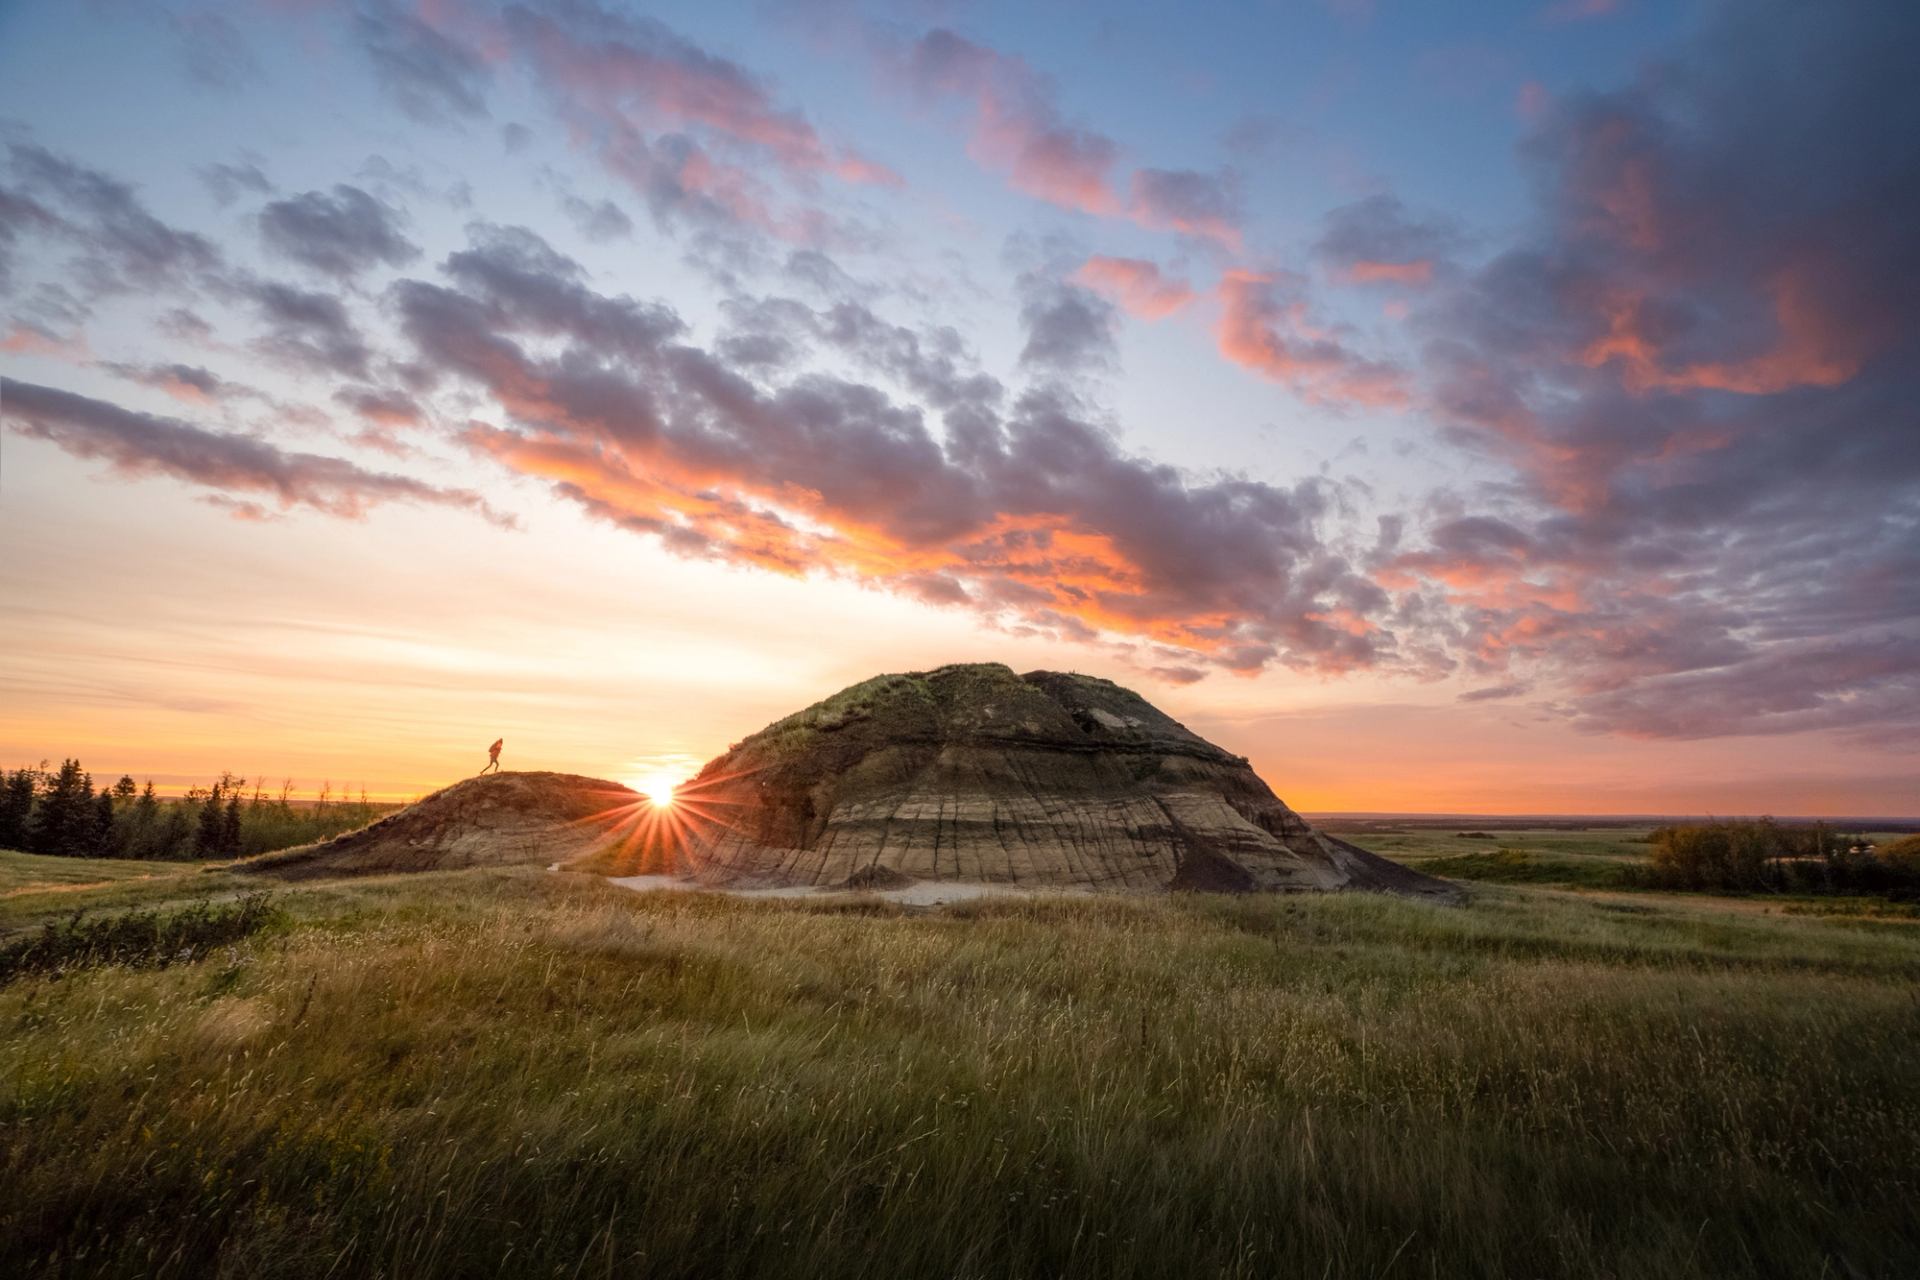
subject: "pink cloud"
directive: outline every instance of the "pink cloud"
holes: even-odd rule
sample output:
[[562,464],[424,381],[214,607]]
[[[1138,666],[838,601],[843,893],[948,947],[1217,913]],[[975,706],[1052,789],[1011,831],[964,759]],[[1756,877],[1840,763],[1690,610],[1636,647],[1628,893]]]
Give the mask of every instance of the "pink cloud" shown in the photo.
[[1196,295],[1185,282],[1164,276],[1157,265],[1147,260],[1094,255],[1075,272],[1075,280],[1109,297],[1133,314],[1150,319],[1164,318],[1188,305]]
[[1058,108],[1051,83],[1022,59],[984,46],[939,28],[922,37],[907,54],[902,76],[919,92],[971,100],[974,112],[967,153],[982,167],[1002,172],[1016,190],[1061,207],[1210,239],[1236,250],[1240,242],[1236,189],[1228,177],[1189,170],[1138,168],[1122,182],[1115,174],[1121,160],[1121,146],[1104,133],[1069,123]]
[[1350,264],[1343,273],[1346,280],[1355,284],[1392,284],[1416,287],[1431,284],[1434,272],[1434,263],[1429,258],[1403,262],[1358,261]]
[[548,90],[564,104],[570,116],[605,127],[696,126],[762,151],[789,173],[831,175],[850,182],[896,186],[902,181],[891,169],[848,148],[829,146],[801,114],[776,107],[765,87],[747,69],[690,44],[655,21],[616,16],[588,5],[568,10],[561,19],[520,7],[507,12],[506,33],[512,46],[527,58]]
[[1297,295],[1297,278],[1243,270],[1229,270],[1217,286],[1221,312],[1215,335],[1222,356],[1288,387],[1309,400],[1381,407],[1404,407],[1409,398],[1399,369],[1354,355],[1328,333],[1312,327],[1303,301]]
[[0,342],[0,351],[9,353],[39,355],[82,364],[91,359],[91,351],[84,335],[80,331],[65,337],[52,334],[36,326],[15,323]]
[[1107,136],[1065,124],[1053,103],[1051,86],[1022,59],[997,52],[945,30],[933,30],[916,43],[910,55],[908,74],[922,89],[973,99],[976,117],[967,150],[977,163],[1006,172],[1014,188],[1053,204],[1105,216],[1119,215],[1123,208],[1109,177],[1119,150]]

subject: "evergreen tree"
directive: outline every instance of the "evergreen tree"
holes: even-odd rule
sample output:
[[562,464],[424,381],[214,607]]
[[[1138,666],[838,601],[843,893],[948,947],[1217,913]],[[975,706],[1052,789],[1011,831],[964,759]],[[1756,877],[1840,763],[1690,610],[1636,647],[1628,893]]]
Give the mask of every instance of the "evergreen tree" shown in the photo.
[[93,806],[90,857],[121,857],[121,850],[115,838],[115,811],[113,790],[103,788],[96,796]]
[[221,784],[215,783],[205,797],[200,809],[193,850],[195,856],[203,858],[218,857],[221,847],[224,827],[223,808],[223,796]]
[[28,847],[34,852],[62,856],[81,856],[87,852],[93,829],[93,802],[91,780],[75,759],[66,759],[57,773],[47,779],[28,834]]
[[22,768],[0,777],[0,848],[24,849],[29,847],[29,842],[38,771]]
[[220,849],[222,857],[238,857],[241,851],[242,802],[238,790],[229,793],[222,822]]
[[116,801],[125,801],[133,799],[136,793],[136,784],[130,775],[124,775],[114,784],[112,791]]
[[122,846],[129,856],[140,858],[167,856],[156,844],[160,834],[156,826],[159,814],[159,803],[152,783],[150,779],[132,805],[126,819]]
[[171,859],[191,856],[189,842],[191,835],[191,823],[187,815],[187,805],[181,801],[167,807],[163,820],[159,823],[151,845],[154,857]]

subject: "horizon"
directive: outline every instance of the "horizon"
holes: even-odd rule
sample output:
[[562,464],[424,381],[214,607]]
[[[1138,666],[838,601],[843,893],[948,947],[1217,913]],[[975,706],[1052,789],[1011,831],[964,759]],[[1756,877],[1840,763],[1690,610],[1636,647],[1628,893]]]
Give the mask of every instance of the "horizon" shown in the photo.
[[[1752,811],[1675,810],[1662,812],[1618,811],[1520,811],[1378,810],[1319,809],[1288,804],[1305,819],[1322,821],[1403,820],[1515,823],[1528,820],[1563,823],[1587,820],[1614,825],[1710,820],[1745,821],[1767,818],[1784,823],[1822,823],[1859,826],[1877,831],[1920,829],[1920,813],[1801,813],[1789,811]],[[242,783],[239,794],[250,798],[257,790],[271,801],[278,798],[282,782],[290,783],[289,801],[299,807],[316,803],[322,787],[330,787],[329,800],[335,803],[364,801],[384,806],[403,806],[482,775],[477,773],[451,779],[427,791],[382,792],[324,778],[311,785],[287,777],[269,780],[230,770]],[[153,781],[158,799],[183,799],[192,788],[203,788],[220,779],[220,772],[204,777],[152,775],[139,770],[112,768],[94,771],[81,761],[97,788],[123,776],[132,777],[140,787]],[[57,768],[63,758],[50,757],[0,768],[0,774],[15,768],[40,769]],[[638,790],[644,778],[599,778]],[[531,772],[574,773],[566,768],[546,770],[502,769],[502,773]]]
[[688,776],[745,735],[875,674],[981,661],[1110,677],[1250,764],[1289,806],[1316,815],[1485,818],[1920,814],[1920,301],[1920,99],[1904,86],[1920,33],[1904,6],[1514,1],[1459,14],[1332,0],[1271,8],[1040,10],[1013,4],[714,6],[570,0],[143,5],[10,5],[0,24],[0,761],[73,758],[180,790],[253,765],[392,803],[470,775],[503,736],[503,764],[627,782]]

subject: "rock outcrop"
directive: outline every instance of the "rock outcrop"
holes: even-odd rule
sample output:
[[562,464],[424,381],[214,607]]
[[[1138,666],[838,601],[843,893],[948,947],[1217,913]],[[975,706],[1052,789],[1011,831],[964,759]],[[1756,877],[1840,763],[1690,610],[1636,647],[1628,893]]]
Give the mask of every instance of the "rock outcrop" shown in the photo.
[[233,870],[269,874],[285,879],[456,869],[473,866],[559,863],[608,846],[645,806],[641,795],[619,784],[570,774],[546,772],[499,772],[461,781],[367,826],[324,841],[263,855],[234,864]]
[[870,679],[755,734],[712,762],[679,791],[674,808],[676,866],[714,884],[858,887],[932,879],[1100,889],[1254,891],[1367,889],[1448,898],[1458,891],[1316,830],[1283,804],[1243,759],[1207,742],[1130,691],[1105,679],[1043,671],[1019,675],[997,663]]

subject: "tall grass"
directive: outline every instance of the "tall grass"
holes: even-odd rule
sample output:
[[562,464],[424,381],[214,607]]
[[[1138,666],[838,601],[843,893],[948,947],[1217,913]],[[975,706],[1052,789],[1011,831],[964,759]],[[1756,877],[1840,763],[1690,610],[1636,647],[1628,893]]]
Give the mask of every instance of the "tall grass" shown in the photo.
[[1898,1276],[1920,1269],[1920,1080],[1910,1066],[1920,1022],[1920,931],[1656,904],[1622,911],[1524,890],[1485,889],[1461,910],[1364,897],[986,902],[920,916],[858,900],[835,907],[621,892],[569,875],[468,872],[289,893],[295,927],[242,947],[238,963],[92,972],[0,990],[0,1251],[26,1273],[133,1275],[1268,1276]]

